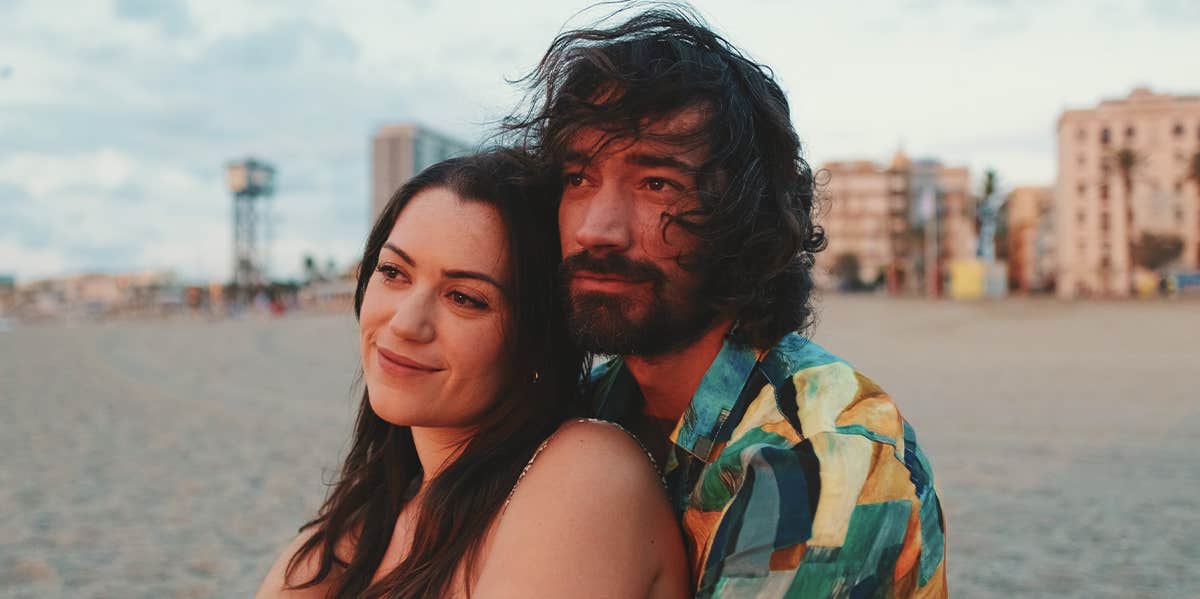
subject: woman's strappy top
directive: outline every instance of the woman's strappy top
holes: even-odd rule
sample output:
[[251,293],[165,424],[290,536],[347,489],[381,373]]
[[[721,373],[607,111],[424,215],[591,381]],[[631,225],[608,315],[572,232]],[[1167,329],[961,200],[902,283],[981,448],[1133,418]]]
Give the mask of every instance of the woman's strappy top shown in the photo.
[[[553,433],[542,442],[525,465],[509,493],[501,512],[507,509],[519,485],[533,465],[535,461],[562,429],[561,427]],[[580,422],[599,423],[611,426],[622,431],[635,441],[644,452],[655,472],[660,473],[659,481],[666,488],[665,480],[661,477],[661,472],[656,461],[653,456],[639,439],[629,431],[620,425],[609,421],[591,418],[577,418],[566,422]]]

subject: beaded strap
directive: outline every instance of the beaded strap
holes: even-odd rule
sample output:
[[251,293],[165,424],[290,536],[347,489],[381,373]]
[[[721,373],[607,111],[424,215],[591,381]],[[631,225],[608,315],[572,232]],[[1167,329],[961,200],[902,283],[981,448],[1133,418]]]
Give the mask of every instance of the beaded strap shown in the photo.
[[[508,495],[501,511],[503,513],[507,508],[518,486],[532,466],[535,460],[562,428],[562,426],[540,444],[522,470]],[[593,418],[576,418],[569,422],[601,423],[612,426],[622,431],[635,441],[644,452],[656,472],[661,472],[655,459],[651,453],[640,440],[632,433],[619,424],[604,420]],[[665,490],[666,486],[665,479],[660,475],[659,480]]]

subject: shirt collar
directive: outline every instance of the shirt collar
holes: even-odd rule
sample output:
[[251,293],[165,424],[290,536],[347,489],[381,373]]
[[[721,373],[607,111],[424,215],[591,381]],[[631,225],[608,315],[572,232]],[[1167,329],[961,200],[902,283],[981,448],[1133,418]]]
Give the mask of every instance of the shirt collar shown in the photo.
[[713,451],[719,440],[723,428],[758,361],[758,356],[752,348],[735,343],[727,337],[720,351],[704,375],[689,405],[678,423],[670,438],[675,444],[707,463],[711,461]]
[[[720,351],[704,375],[690,403],[670,436],[672,442],[705,462],[710,462],[723,428],[753,371],[759,356],[753,349],[733,342],[727,337]],[[640,388],[619,357],[594,369],[592,378],[596,383],[595,392],[597,413],[601,418],[614,419],[619,418],[630,410],[640,408]]]

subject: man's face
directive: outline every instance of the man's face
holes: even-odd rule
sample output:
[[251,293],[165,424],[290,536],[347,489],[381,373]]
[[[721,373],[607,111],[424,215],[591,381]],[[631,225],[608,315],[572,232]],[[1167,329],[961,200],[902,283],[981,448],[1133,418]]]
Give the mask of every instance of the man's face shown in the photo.
[[647,128],[649,140],[608,139],[596,130],[584,130],[573,139],[563,170],[564,190],[558,212],[564,260],[561,268],[571,329],[583,348],[596,353],[653,356],[677,350],[699,338],[711,325],[716,315],[698,295],[702,276],[681,268],[678,258],[692,254],[698,247],[698,239],[678,225],[667,226],[667,217],[698,208],[696,171],[704,158],[703,150],[683,148],[652,139],[655,133],[674,133],[694,128],[702,117],[700,111],[690,108]]

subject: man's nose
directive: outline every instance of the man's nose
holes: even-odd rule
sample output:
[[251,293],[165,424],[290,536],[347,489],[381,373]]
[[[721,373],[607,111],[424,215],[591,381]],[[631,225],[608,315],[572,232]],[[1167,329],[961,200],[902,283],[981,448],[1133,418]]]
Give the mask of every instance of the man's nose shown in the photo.
[[585,201],[581,207],[583,215],[575,234],[576,242],[584,249],[595,254],[600,254],[626,251],[630,247],[632,240],[631,226],[632,208],[633,201],[615,183],[602,183],[593,195]]
[[390,331],[397,337],[403,340],[415,343],[428,343],[436,339],[436,329],[432,312],[435,307],[431,291],[422,291],[413,289],[399,296],[391,319],[388,324]]

